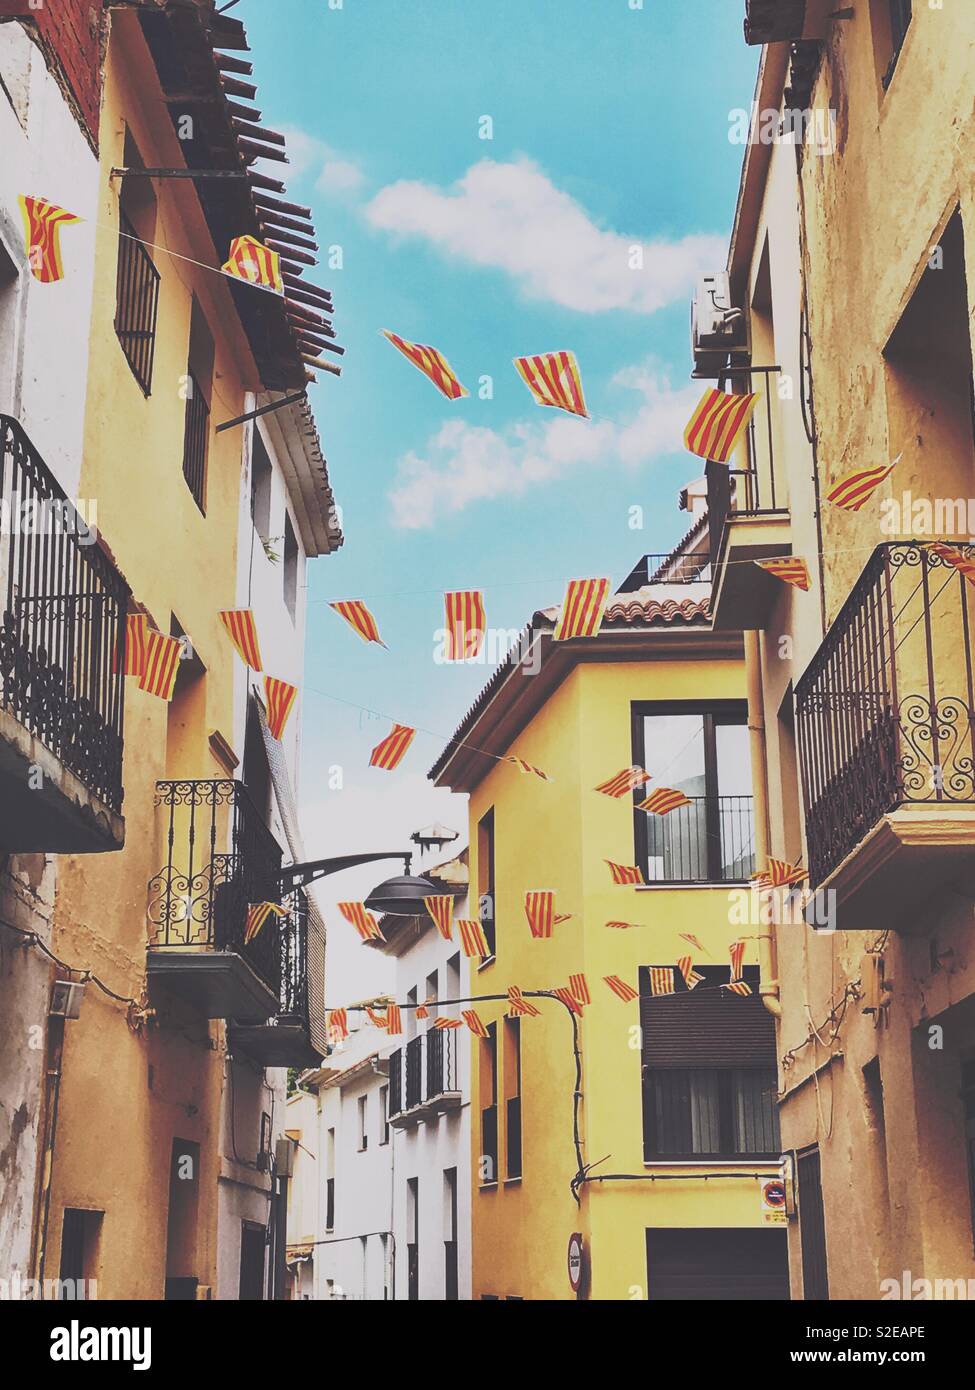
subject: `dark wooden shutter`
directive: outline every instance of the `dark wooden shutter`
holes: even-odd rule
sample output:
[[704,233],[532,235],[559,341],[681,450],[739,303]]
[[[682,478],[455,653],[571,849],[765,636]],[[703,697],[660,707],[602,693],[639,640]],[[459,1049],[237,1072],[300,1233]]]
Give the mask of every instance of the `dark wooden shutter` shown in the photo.
[[825,1223],[821,1176],[820,1152],[817,1148],[800,1155],[797,1162],[800,1234],[802,1251],[803,1295],[805,1301],[825,1301],[829,1299]]
[[[654,998],[649,991],[649,967],[641,967],[639,976],[641,1021],[644,1064],[652,1068],[681,1067],[710,1068],[776,1067],[774,1019],[758,998],[759,974],[757,967],[745,967],[744,978],[755,994],[742,998],[718,987],[729,980],[729,967],[695,965],[696,971],[705,977],[697,989]],[[678,974],[678,987],[684,985]]]
[[681,1229],[671,1228],[653,1228],[646,1230],[649,1301],[786,1301],[790,1298],[786,1230],[770,1228]]

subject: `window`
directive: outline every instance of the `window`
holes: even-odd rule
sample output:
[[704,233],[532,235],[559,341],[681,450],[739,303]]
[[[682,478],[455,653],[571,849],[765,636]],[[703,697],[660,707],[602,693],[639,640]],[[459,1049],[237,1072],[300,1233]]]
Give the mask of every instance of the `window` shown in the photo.
[[459,1298],[458,1265],[458,1243],[457,1239],[458,1213],[457,1168],[448,1168],[443,1171],[444,1225],[444,1245],[445,1249],[444,1280],[444,1301],[455,1301]]
[[206,669],[190,643],[184,630],[175,616],[171,615],[170,635],[184,641],[184,650],[179,660],[173,695],[167,707],[166,768],[167,776],[173,778],[197,776],[201,758],[204,754],[206,731]]
[[[634,810],[636,859],[648,882],[744,882],[755,870],[750,748],[745,705],[736,701],[703,706],[635,703],[632,708],[633,761],[651,774],[650,790],[661,787],[682,791],[689,802],[661,816]],[[641,788],[633,795],[635,804],[649,794]]]
[[173,1138],[170,1161],[165,1290],[165,1300],[186,1301],[195,1299],[198,1282],[197,1259],[197,1235],[200,1180],[200,1145],[196,1142]]
[[879,1057],[875,1057],[862,1068],[865,1106],[865,1118],[870,1136],[874,1142],[871,1146],[871,1158],[876,1170],[878,1188],[884,1207],[889,1205],[889,1196],[885,1111],[883,1085]]
[[912,0],[872,0],[871,19],[877,73],[884,91],[889,87],[912,19]]
[[212,387],[214,360],[214,342],[201,307],[194,296],[192,305],[189,349],[185,386],[185,400],[183,475],[200,512],[206,514],[206,474],[210,429],[210,402]]
[[327,1130],[325,1152],[326,1196],[325,1228],[327,1232],[333,1231],[335,1223],[335,1166],[336,1132],[334,1127]]
[[503,1074],[506,1100],[505,1105],[506,1143],[505,1147],[506,1163],[505,1177],[508,1181],[522,1177],[522,1122],[521,1097],[521,1017],[503,1019]]
[[478,827],[478,876],[479,916],[489,950],[488,960],[492,960],[496,955],[495,872],[495,831],[494,812],[493,807],[480,821]]
[[362,1152],[366,1150],[368,1146],[367,1117],[367,1096],[360,1096],[357,1102],[358,1130],[358,1151]]
[[744,977],[755,993],[742,999],[719,987],[727,980],[727,967],[694,965],[703,978],[694,991],[687,991],[678,973],[675,983],[679,992],[662,996],[651,996],[649,967],[641,967],[639,980],[642,1040],[644,1161],[711,1156],[718,1158],[777,1158],[780,1151],[774,1021],[758,997],[758,968],[746,967]]
[[825,1301],[829,1299],[825,1222],[821,1177],[820,1153],[817,1147],[798,1155],[797,1166],[799,1221],[803,1283],[803,1297],[805,1301]]
[[408,1295],[408,1300],[416,1302],[419,1298],[418,1193],[418,1176],[407,1179],[406,1227],[407,1231]]
[[481,1111],[481,1149],[479,1181],[482,1187],[497,1183],[498,1173],[498,1129],[497,1022],[487,1024],[488,1037],[480,1040],[479,1052]]
[[[147,397],[151,388],[160,277],[146,244],[154,242],[156,206],[151,180],[143,176],[123,179],[119,195],[119,243],[117,268],[116,333],[132,372]],[[144,168],[130,131],[126,131],[123,157],[126,168]]]
[[380,1124],[379,1129],[379,1145],[386,1145],[389,1141],[388,1105],[389,1093],[389,1088],[387,1084],[379,1089]]
[[59,1299],[88,1299],[90,1293],[94,1298],[97,1279],[98,1248],[104,1212],[94,1210],[65,1208],[63,1218],[59,1279],[61,1286],[58,1290]]
[[283,575],[283,591],[285,603],[292,620],[295,620],[297,600],[299,555],[297,541],[290,517],[286,512],[285,517]]
[[267,543],[270,539],[270,529],[272,466],[269,454],[259,429],[255,424],[252,436],[251,465],[251,515],[254,526],[262,540]]
[[264,1289],[266,1234],[265,1228],[257,1223],[245,1220],[241,1222],[241,1240],[239,1286],[239,1301],[258,1301],[264,1299]]

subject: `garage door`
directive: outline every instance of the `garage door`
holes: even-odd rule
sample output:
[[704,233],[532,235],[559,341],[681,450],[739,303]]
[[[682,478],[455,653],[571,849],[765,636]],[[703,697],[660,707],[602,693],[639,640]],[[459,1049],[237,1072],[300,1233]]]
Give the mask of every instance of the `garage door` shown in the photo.
[[696,1229],[647,1229],[648,1299],[653,1300],[711,1301],[732,1300],[787,1301],[790,1297],[786,1231],[779,1229],[747,1228]]

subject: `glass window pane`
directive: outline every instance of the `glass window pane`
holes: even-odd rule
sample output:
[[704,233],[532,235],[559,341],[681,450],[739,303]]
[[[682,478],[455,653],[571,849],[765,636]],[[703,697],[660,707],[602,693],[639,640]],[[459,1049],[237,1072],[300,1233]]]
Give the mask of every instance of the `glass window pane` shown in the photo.
[[692,714],[656,715],[646,716],[644,720],[644,767],[652,776],[651,786],[662,785],[682,790],[690,797],[705,795],[705,759],[704,755],[703,716],[699,713]]

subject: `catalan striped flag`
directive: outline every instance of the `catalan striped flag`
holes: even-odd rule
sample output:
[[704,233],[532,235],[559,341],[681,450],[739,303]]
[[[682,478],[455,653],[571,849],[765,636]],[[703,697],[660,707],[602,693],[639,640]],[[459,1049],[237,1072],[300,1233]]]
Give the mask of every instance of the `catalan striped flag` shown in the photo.
[[519,771],[526,775],[533,775],[543,780],[547,781],[551,780],[547,774],[537,767],[517,757],[509,756],[504,759],[517,767]]
[[936,554],[948,564],[954,567],[971,583],[975,584],[975,557],[966,553],[956,546],[940,542],[929,545],[928,549]]
[[452,925],[453,902],[452,896],[448,894],[436,894],[423,897],[424,907],[436,926],[442,938],[448,941],[452,940]]
[[825,500],[851,512],[858,512],[873,495],[877,489],[893,471],[902,456],[898,455],[890,464],[863,469],[856,469],[840,478],[825,496]]
[[347,1011],[345,1008],[330,1011],[328,1015],[328,1027],[329,1041],[333,1043],[344,1041],[349,1035]]
[[638,998],[638,991],[615,974],[603,977],[605,984],[624,1002],[630,1002]]
[[699,973],[694,970],[691,956],[684,956],[677,959],[677,967],[684,979],[687,989],[691,990],[705,978]]
[[705,954],[710,954],[695,935],[688,933],[678,933],[681,939],[687,942],[697,950]]
[[221,268],[224,274],[257,287],[280,295],[284,295],[284,284],[282,276],[280,255],[251,235],[243,235],[232,238],[228,258]]
[[128,676],[142,676],[145,671],[149,633],[148,616],[144,613],[131,613],[126,616],[124,674]]
[[390,1002],[387,1009],[386,1030],[390,1036],[402,1034],[402,1019],[400,1007],[395,1002]]
[[429,1018],[429,1009],[428,1005],[433,1001],[428,998],[424,1003],[418,1004],[415,1010],[415,1018],[421,1021]]
[[741,978],[743,958],[747,942],[743,938],[731,943],[729,948],[731,971],[731,980],[736,981]]
[[459,936],[464,954],[467,958],[485,958],[489,956],[490,950],[481,923],[471,919],[458,919]]
[[383,1030],[387,1029],[388,1019],[388,1014],[381,1013],[367,1005],[365,1011],[371,1024],[377,1028]]
[[375,618],[362,600],[330,601],[329,606],[341,616],[358,634],[364,641],[386,645],[380,636]]
[[251,609],[237,609],[233,610],[222,610],[219,615],[237,652],[248,667],[257,672],[262,672],[262,666],[254,614]]
[[596,786],[594,790],[619,800],[628,793],[643,785],[651,779],[651,775],[643,769],[636,766],[632,766],[622,770],[604,782]]
[[382,330],[385,337],[395,347],[416,367],[426,376],[447,399],[454,400],[467,396],[469,392],[460,382],[452,370],[446,358],[435,348],[410,342],[387,330]]
[[18,195],[24,225],[26,253],[33,277],[43,283],[52,283],[63,279],[64,273],[60,242],[61,227],[80,222],[82,219],[44,198],[25,195]]
[[675,967],[663,967],[651,966],[649,971],[650,995],[655,996],[669,995],[675,993]]
[[561,1000],[570,1010],[574,1014],[582,1017],[584,1012],[583,1007],[579,1000],[574,996],[570,988],[566,987],[556,987],[553,992],[557,998]]
[[150,631],[147,639],[145,663],[139,682],[140,689],[168,701],[172,699],[176,681],[183,644],[179,638],[169,637],[155,631]]
[[272,902],[262,902],[249,905],[246,918],[244,938],[244,943],[248,944],[257,937],[271,916],[283,917],[287,915],[286,909]]
[[570,974],[569,987],[573,995],[580,1004],[586,1005],[592,1002],[586,978],[583,973]]
[[296,687],[280,679],[266,675],[264,681],[268,728],[273,738],[280,741],[295,702],[298,692]]
[[375,940],[385,940],[375,917],[365,906],[361,901],[353,902],[339,902],[337,905],[344,918],[354,926],[363,941]]
[[394,770],[402,760],[414,739],[416,732],[414,728],[395,723],[391,732],[374,747],[371,753],[369,765],[385,770]]
[[753,992],[748,983],[743,980],[736,980],[720,986],[721,988],[726,989],[735,994],[743,997],[751,995]]
[[807,871],[800,866],[786,861],[769,857],[766,870],[753,875],[753,879],[761,887],[778,887],[802,883],[807,877]]
[[564,350],[515,358],[514,365],[531,392],[537,405],[558,408],[584,418],[589,418],[584,399],[580,372],[574,352]]
[[507,993],[510,1006],[509,1013],[518,1016],[528,1016],[535,1017],[540,1016],[540,1010],[529,1000],[524,997],[520,987],[512,985],[507,988]]
[[605,923],[605,928],[624,930],[637,928],[640,924],[636,924],[620,920],[610,920]]
[[444,595],[447,642],[446,660],[451,661],[461,661],[477,657],[483,646],[486,622],[483,594],[479,591],[447,591]]
[[487,1028],[475,1009],[468,1010],[463,1010],[461,1016],[474,1037],[485,1038],[489,1036]]
[[728,464],[755,410],[757,393],[731,395],[714,388],[708,388],[698,404],[685,430],[684,445],[690,452],[712,462]]
[[450,1030],[459,1028],[461,1025],[461,1020],[442,1016],[435,1018],[431,1028],[438,1030]]
[[677,789],[660,787],[655,789],[647,798],[637,804],[637,809],[644,811],[649,814],[664,815],[676,809],[690,804],[690,799],[684,792]]
[[554,911],[554,892],[549,890],[529,890],[525,896],[525,910],[533,938],[550,938],[554,926],[570,918],[572,914],[559,914]]
[[621,885],[635,885],[644,884],[645,880],[641,869],[637,866],[619,864],[612,861],[604,860],[609,867],[613,884]]
[[777,557],[767,560],[756,560],[752,562],[774,577],[803,591],[808,591],[810,587],[810,578],[808,568],[805,560],[801,558],[783,557]]
[[552,640],[558,641],[576,638],[591,638],[598,635],[611,585],[609,578],[588,578],[569,580]]

